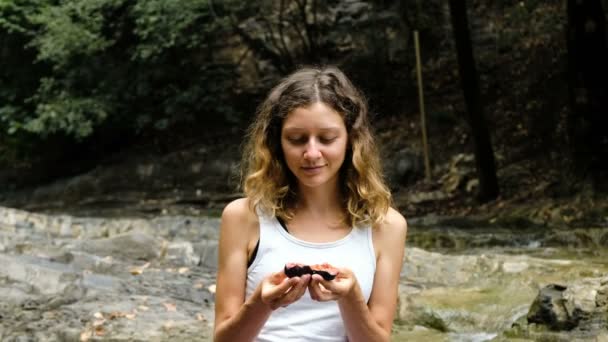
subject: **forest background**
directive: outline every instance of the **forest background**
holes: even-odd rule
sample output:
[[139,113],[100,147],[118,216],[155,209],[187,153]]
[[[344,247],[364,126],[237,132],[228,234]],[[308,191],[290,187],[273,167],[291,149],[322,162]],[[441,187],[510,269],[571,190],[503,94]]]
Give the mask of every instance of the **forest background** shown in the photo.
[[[90,0],[68,1],[45,0],[0,0],[0,201],[3,205],[41,211],[114,208],[125,208],[146,213],[213,210],[237,196],[239,147],[257,105],[277,80],[302,65],[336,65],[342,68],[368,97],[388,179],[398,207],[409,217],[434,213],[440,215],[479,215],[554,224],[608,223],[607,182],[608,125],[606,1],[465,1],[347,0],[242,1]],[[431,177],[425,178],[413,31],[419,31]]]

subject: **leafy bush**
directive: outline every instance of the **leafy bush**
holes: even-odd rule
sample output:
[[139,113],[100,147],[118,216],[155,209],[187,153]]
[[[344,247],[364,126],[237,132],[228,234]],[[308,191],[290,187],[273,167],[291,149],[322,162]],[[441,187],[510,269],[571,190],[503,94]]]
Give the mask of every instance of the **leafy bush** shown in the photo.
[[13,144],[34,134],[42,138],[59,134],[77,140],[82,140],[92,135],[100,125],[109,123],[118,129],[134,135],[151,130],[165,130],[184,122],[202,124],[209,120],[216,122],[232,122],[239,118],[226,103],[230,103],[235,70],[230,58],[219,54],[218,46],[224,43],[226,24],[222,18],[213,15],[208,0],[169,1],[161,0],[69,0],[58,1],[42,0],[0,0],[0,39],[3,43],[1,55],[5,65],[0,72],[0,144]]

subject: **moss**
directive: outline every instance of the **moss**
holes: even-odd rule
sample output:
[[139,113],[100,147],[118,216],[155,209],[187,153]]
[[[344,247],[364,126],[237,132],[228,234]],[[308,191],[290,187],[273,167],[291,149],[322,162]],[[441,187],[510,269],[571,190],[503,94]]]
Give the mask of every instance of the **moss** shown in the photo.
[[427,311],[423,314],[418,316],[415,322],[419,325],[429,328],[442,332],[448,332],[450,331],[447,323],[440,317],[436,313]]

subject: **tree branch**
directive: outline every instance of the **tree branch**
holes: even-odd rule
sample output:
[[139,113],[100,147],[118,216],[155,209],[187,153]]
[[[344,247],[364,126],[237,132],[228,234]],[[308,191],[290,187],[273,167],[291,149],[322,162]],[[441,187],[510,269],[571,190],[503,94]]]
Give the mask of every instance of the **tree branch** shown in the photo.
[[306,10],[307,0],[295,0],[295,1],[298,6],[300,14],[300,16],[304,25],[305,33],[306,33],[305,37],[307,38],[308,44],[308,55],[311,55],[312,51],[314,50],[315,46],[311,32],[311,28],[307,20],[307,15]]
[[283,30],[283,16],[284,10],[285,0],[281,0],[280,2],[279,17],[278,25],[279,35],[279,39],[281,43],[284,53],[287,58],[290,65],[291,66],[295,65],[294,64],[294,60],[289,50],[285,41],[285,38]]
[[252,50],[254,54],[261,58],[268,59],[280,72],[284,73],[286,72],[285,68],[283,64],[282,56],[276,52],[270,47],[261,39],[252,37],[249,33],[242,29],[238,24],[236,20],[233,16],[230,16],[230,19],[233,30],[236,32],[246,45]]

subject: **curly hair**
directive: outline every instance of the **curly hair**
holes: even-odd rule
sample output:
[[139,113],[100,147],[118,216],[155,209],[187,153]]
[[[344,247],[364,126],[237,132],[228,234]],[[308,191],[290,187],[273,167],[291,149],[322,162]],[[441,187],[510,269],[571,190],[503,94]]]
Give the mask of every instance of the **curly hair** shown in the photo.
[[257,110],[256,117],[248,131],[241,166],[241,185],[252,206],[272,215],[287,220],[292,219],[297,196],[297,180],[286,165],[281,145],[281,131],[284,120],[293,110],[320,102],[332,108],[342,116],[348,133],[348,143],[345,160],[340,169],[340,188],[346,224],[353,226],[379,223],[383,220],[391,203],[391,196],[382,176],[381,165],[368,118],[368,109],[366,101],[362,94],[338,68],[332,66],[323,68],[303,68],[284,78],[277,86],[273,88]]

